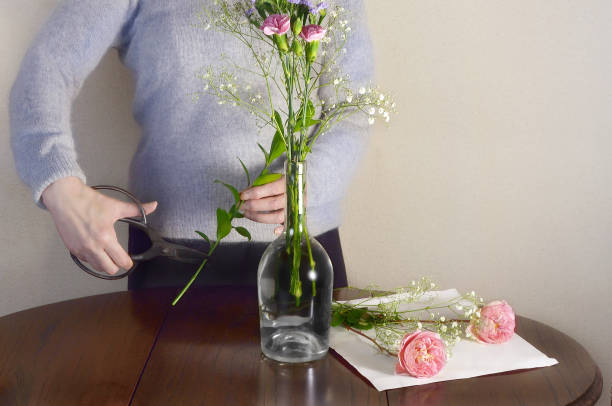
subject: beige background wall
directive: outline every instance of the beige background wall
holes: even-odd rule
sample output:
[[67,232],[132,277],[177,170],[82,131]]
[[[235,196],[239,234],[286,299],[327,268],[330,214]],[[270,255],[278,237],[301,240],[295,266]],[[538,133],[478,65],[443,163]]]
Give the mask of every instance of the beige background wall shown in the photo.
[[[564,1],[491,1],[378,0],[368,2],[369,18],[378,60],[378,82],[383,88],[394,89],[401,114],[387,128],[377,126],[365,161],[347,200],[342,235],[352,285],[361,286],[373,283],[389,288],[423,275],[432,276],[441,286],[475,290],[488,299],[506,298],[519,313],[550,324],[581,342],[598,361],[604,375],[604,394],[599,404],[609,404],[612,373],[612,300],[607,293],[612,286],[612,115],[612,3],[606,0]],[[7,95],[27,45],[58,0],[4,0],[0,5],[0,229],[0,315],[51,302],[125,288],[124,282],[101,282],[76,271],[54,229],[50,216],[33,205],[29,194],[16,175],[8,143]],[[73,120],[80,160],[91,183],[126,184],[128,163],[140,134],[130,115],[131,78],[112,51],[87,81],[74,109]]]

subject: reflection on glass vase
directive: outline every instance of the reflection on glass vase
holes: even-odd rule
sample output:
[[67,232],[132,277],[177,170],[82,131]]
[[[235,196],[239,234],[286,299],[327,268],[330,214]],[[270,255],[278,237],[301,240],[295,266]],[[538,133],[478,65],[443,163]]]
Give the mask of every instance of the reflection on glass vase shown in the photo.
[[309,237],[306,225],[305,199],[306,181],[306,162],[286,162],[285,167],[287,204],[286,211],[285,232],[268,246],[260,261],[258,271],[258,287],[261,345],[264,355],[271,359],[282,362],[298,363],[312,361],[324,357],[328,351],[333,281],[333,273],[331,261],[323,247],[313,238]]

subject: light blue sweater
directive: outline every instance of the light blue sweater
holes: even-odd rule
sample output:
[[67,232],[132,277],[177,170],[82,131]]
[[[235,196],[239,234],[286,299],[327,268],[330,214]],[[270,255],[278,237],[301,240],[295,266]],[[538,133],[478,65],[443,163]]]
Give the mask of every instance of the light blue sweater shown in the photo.
[[[172,239],[197,239],[196,229],[215,235],[217,207],[229,208],[233,199],[227,190],[212,181],[220,179],[243,188],[246,184],[237,156],[241,158],[254,174],[263,166],[263,157],[255,143],[269,145],[273,134],[269,131],[259,133],[252,116],[240,109],[218,104],[214,96],[203,96],[194,104],[191,94],[203,88],[203,82],[195,76],[204,66],[220,64],[219,57],[222,53],[244,65],[249,65],[247,50],[227,35],[193,26],[203,1],[185,0],[64,0],[48,20],[27,51],[10,95],[11,142],[19,175],[32,190],[35,202],[42,208],[41,194],[48,185],[61,177],[76,176],[86,181],[85,175],[78,164],[70,121],[72,104],[84,81],[110,47],[116,48],[121,60],[132,72],[136,85],[132,113],[142,129],[142,136],[130,168],[129,189],[142,201],[158,200],[158,207],[149,222],[166,237]],[[340,225],[340,205],[367,141],[367,123],[359,117],[335,127],[319,138],[308,160],[308,219],[311,235],[317,235]],[[344,0],[353,13],[352,33],[346,46],[347,52],[341,64],[344,72],[349,74],[355,87],[370,84],[373,74],[372,50],[367,30],[362,0]],[[274,225],[265,225],[242,219],[240,223],[249,229],[255,241],[271,241]],[[242,237],[233,232],[227,240],[242,241]]]

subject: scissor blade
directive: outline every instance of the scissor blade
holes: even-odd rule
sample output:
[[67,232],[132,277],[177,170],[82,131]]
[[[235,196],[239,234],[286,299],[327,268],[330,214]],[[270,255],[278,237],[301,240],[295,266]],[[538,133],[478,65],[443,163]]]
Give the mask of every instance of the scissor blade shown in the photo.
[[171,249],[166,256],[170,257],[170,258],[181,262],[198,264],[208,257],[208,255],[201,251],[187,247],[172,244]]

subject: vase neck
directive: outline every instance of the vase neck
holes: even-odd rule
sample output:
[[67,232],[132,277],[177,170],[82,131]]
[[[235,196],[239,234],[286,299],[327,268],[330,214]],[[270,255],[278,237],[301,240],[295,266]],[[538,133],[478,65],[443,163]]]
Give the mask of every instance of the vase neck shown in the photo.
[[286,197],[286,220],[285,225],[288,235],[293,235],[296,231],[300,233],[304,230],[306,213],[305,208],[306,176],[306,161],[295,162],[285,161]]

